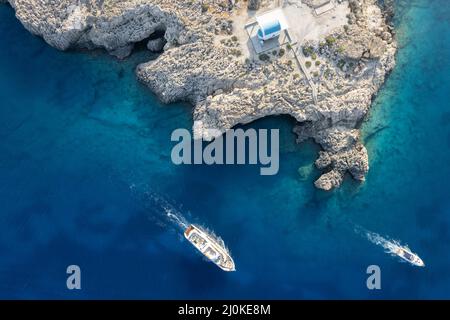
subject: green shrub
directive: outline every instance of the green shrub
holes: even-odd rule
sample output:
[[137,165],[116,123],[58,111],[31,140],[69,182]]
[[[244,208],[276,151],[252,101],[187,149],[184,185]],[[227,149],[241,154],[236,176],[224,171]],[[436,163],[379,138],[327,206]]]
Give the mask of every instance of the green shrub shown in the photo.
[[240,57],[242,54],[241,50],[237,49],[233,49],[232,52],[232,54],[236,56],[236,57]]
[[281,48],[278,53],[279,57],[283,57],[285,53],[285,49]]
[[314,48],[311,46],[303,46],[302,49],[304,55],[307,56],[307,57],[312,55],[313,53],[314,55]]
[[321,63],[318,59],[315,63],[316,66],[319,66]]
[[327,36],[326,39],[325,39],[328,46],[332,46],[336,41],[336,39],[332,36]]
[[269,61],[270,59],[270,57],[266,54],[262,53],[264,54],[260,54],[259,57],[259,59],[262,61]]
[[306,67],[309,68],[310,68],[312,64],[311,61],[306,61],[305,64]]

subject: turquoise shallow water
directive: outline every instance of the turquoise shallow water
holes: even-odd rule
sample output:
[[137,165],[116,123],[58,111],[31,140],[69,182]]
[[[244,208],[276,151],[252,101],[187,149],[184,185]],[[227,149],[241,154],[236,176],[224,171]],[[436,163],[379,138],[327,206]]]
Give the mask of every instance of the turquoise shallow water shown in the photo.
[[[296,173],[299,167],[311,164],[317,156],[318,147],[311,143],[296,145],[291,130],[294,123],[289,117],[276,117],[255,122],[247,127],[281,129],[281,169],[276,177],[260,177],[258,168],[229,166],[173,166],[170,160],[170,134],[175,128],[192,126],[190,106],[183,104],[163,105],[134,78],[134,68],[140,62],[155,58],[145,52],[135,52],[128,61],[120,62],[98,52],[58,52],[26,32],[6,5],[0,6],[0,31],[2,42],[0,60],[0,297],[15,298],[450,298],[449,246],[450,205],[447,183],[450,177],[450,89],[449,5],[446,0],[398,2],[397,26],[400,45],[397,67],[375,100],[371,115],[362,128],[369,153],[371,170],[363,186],[347,178],[342,188],[328,194],[313,188],[313,181],[320,174],[314,169],[305,181]],[[170,199],[189,220],[209,227],[224,238],[237,264],[237,272],[227,275],[201,258],[166,219],[163,210],[147,196],[147,192],[156,192]],[[354,232],[355,224],[409,244],[426,261],[426,269],[414,268],[393,258]],[[65,267],[76,263],[82,268],[82,291],[67,291]],[[382,272],[382,291],[369,291],[366,287],[366,267],[371,264],[380,265]]]

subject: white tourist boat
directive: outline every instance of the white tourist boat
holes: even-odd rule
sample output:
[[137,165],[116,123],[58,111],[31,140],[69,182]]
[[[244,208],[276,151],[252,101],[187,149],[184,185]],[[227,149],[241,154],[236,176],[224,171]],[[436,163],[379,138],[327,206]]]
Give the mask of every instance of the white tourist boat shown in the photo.
[[358,232],[363,232],[367,236],[368,240],[375,244],[383,247],[387,251],[385,252],[395,256],[397,256],[403,260],[415,266],[421,267],[425,267],[425,263],[423,261],[418,255],[414,253],[405,245],[401,245],[399,241],[393,240],[389,240],[384,238],[380,235],[376,233],[368,231],[363,228],[359,226],[356,226],[355,231]]
[[416,266],[420,267],[424,267],[425,265],[422,259],[416,254],[412,252],[409,248],[405,246],[401,246],[398,244],[391,242],[387,242],[387,247],[389,251],[391,253],[396,255],[402,259]]
[[214,263],[224,271],[235,271],[235,264],[233,260],[224,245],[222,241],[216,239],[211,235],[194,225],[189,225],[184,234],[185,238],[201,252],[206,258]]

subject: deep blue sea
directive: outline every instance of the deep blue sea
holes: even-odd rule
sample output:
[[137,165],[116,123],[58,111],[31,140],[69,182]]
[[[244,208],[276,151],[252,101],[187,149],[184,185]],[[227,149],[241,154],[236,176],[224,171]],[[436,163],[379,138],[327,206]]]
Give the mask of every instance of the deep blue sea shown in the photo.
[[[0,298],[193,298],[285,298],[289,299],[364,298],[450,298],[450,37],[450,6],[447,0],[399,1],[396,21],[400,46],[397,66],[375,100],[371,113],[362,130],[370,158],[370,171],[363,185],[347,179],[340,189],[328,193],[314,189],[313,182],[320,174],[312,165],[320,149],[311,142],[296,145],[292,129],[294,122],[290,117],[274,117],[258,121],[245,127],[280,128],[281,140],[280,174],[271,177],[261,176],[256,166],[174,166],[170,159],[172,129],[192,127],[191,106],[183,104],[164,105],[134,77],[134,69],[139,63],[156,58],[147,52],[138,50],[127,61],[119,61],[101,52],[59,52],[25,30],[7,4],[0,7]],[[201,257],[167,218],[162,207],[150,197],[149,192],[166,198],[189,221],[208,227],[224,239],[236,262],[237,272],[225,273]],[[354,231],[356,225],[409,245],[426,262],[426,268],[420,269],[399,261]],[[81,290],[66,289],[66,267],[73,264],[81,266]],[[381,290],[368,290],[366,268],[373,263],[381,267]],[[306,179],[298,174],[298,167],[311,167]]]

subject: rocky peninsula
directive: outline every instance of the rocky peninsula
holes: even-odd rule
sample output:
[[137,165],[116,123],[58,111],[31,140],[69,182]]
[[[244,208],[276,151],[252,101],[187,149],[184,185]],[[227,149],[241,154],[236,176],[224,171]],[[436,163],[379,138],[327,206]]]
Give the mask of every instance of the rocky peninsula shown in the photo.
[[[298,142],[311,138],[323,147],[315,164],[324,173],[315,183],[316,187],[329,190],[339,186],[348,171],[355,180],[363,181],[369,169],[367,151],[360,139],[359,126],[368,114],[372,100],[395,65],[396,42],[393,28],[391,24],[392,8],[387,0],[381,6],[377,0],[330,0],[336,8],[320,17],[314,13],[315,0],[256,1],[202,0],[8,0],[25,28],[59,50],[100,48],[121,59],[130,55],[136,43],[146,42],[149,50],[162,52],[157,59],[137,66],[136,72],[138,79],[148,86],[163,102],[188,101],[193,105],[194,137],[211,140],[207,129],[217,129],[223,132],[239,124],[245,124],[266,116],[286,114],[296,118],[297,124],[294,129]],[[276,7],[281,6],[285,12],[308,12],[310,19],[316,19],[321,32],[300,33],[293,43],[262,54],[255,54],[245,37],[243,21],[252,19],[256,12],[248,7],[262,11]],[[307,67],[300,68],[299,59]]]

